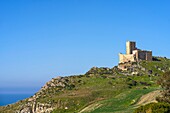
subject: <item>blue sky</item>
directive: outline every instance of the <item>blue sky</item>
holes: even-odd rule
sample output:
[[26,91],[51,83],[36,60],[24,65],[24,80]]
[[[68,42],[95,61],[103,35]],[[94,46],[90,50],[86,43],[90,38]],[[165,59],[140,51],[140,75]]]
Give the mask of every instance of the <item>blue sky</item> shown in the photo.
[[103,67],[112,67],[118,64],[118,53],[121,52],[125,53],[125,42],[128,40],[136,41],[139,48],[153,51],[153,55],[170,57],[169,49],[170,35],[170,2],[166,0],[94,0],[0,0],[0,70],[0,86],[1,90],[5,88],[18,88],[22,89],[23,87],[31,89],[37,88],[38,89],[46,82],[52,78],[58,76],[62,76],[80,74],[87,72],[92,66]]

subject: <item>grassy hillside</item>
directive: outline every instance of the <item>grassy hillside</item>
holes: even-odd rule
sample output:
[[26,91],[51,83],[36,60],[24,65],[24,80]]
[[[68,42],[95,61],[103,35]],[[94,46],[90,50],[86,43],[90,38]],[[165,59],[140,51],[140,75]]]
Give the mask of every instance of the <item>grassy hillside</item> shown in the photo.
[[[150,62],[144,61],[134,64],[132,70],[124,71],[119,70],[117,67],[111,68],[99,68],[95,67],[89,70],[86,74],[82,75],[71,76],[65,77],[60,77],[54,78],[43,86],[42,89],[33,96],[28,99],[23,100],[14,104],[3,107],[0,107],[0,112],[7,112],[22,111],[24,108],[33,109],[33,106],[36,105],[36,107],[41,104],[46,106],[46,108],[51,108],[53,113],[60,113],[65,112],[63,113],[69,112],[67,113],[88,112],[97,113],[101,112],[118,113],[132,113],[136,107],[135,105],[141,96],[155,90],[161,89],[156,83],[157,79],[161,76],[163,72],[170,70],[170,60],[166,58],[156,58],[158,60]],[[139,72],[135,74],[134,72]]]

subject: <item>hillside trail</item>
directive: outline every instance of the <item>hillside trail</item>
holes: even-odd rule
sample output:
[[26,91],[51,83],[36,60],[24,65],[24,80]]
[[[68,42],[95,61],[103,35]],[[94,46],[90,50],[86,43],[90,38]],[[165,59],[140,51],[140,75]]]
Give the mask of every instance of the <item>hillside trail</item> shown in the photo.
[[161,94],[160,90],[155,90],[157,91],[153,91],[147,94],[143,95],[135,105],[135,106],[139,106],[149,104],[147,103],[157,102],[156,99],[156,97],[160,96]]
[[[156,102],[157,102],[156,99],[156,97],[160,96],[161,94],[160,90],[155,90],[157,91],[153,91],[144,95],[140,97],[138,101],[134,106],[134,108],[136,108],[142,105],[145,105],[149,103]],[[89,112],[93,111],[98,108],[102,106],[102,104],[98,103],[94,103],[92,104],[91,104],[88,106],[82,109],[79,113]],[[120,111],[118,112],[114,112],[117,113],[124,113]]]
[[90,112],[93,111],[103,105],[98,103],[94,103],[86,107],[79,112],[78,113]]

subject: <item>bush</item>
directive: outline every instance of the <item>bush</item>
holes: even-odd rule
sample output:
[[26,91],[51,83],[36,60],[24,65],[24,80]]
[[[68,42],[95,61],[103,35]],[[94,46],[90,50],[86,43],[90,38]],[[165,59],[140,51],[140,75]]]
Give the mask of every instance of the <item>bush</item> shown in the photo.
[[144,106],[142,106],[138,108],[133,112],[136,113],[170,113],[170,104],[166,103],[152,103],[148,104]]
[[157,101],[161,102],[165,102],[170,104],[170,71],[165,73],[164,73],[162,77],[158,80],[158,84],[160,84],[163,89],[162,93],[162,97],[158,97],[157,100]]

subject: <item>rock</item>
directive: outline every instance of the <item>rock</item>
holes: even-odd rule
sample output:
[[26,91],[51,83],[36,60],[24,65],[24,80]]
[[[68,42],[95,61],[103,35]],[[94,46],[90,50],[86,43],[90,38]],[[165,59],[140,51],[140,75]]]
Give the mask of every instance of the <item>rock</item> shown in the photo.
[[146,69],[142,67],[141,69],[142,71],[146,71]]
[[133,80],[132,81],[132,85],[135,86],[137,85],[137,82]]
[[148,86],[152,85],[147,83],[148,82],[140,82],[142,81],[138,82],[142,85]]
[[35,99],[33,98],[29,98],[28,101],[33,101]]
[[51,83],[51,86],[54,87],[56,85],[53,83]]
[[19,112],[22,113],[33,113],[31,107],[27,107],[23,109]]
[[140,73],[138,72],[132,72],[132,75],[138,75]]
[[53,77],[51,81],[52,82],[53,82],[54,84],[55,80]]
[[55,85],[58,86],[65,87],[66,85],[64,83],[60,82],[57,84]]
[[163,69],[159,68],[157,69],[160,71]]
[[159,76],[159,74],[157,73],[155,73],[154,76]]
[[153,74],[151,73],[154,71],[150,70],[148,72],[149,74]]

